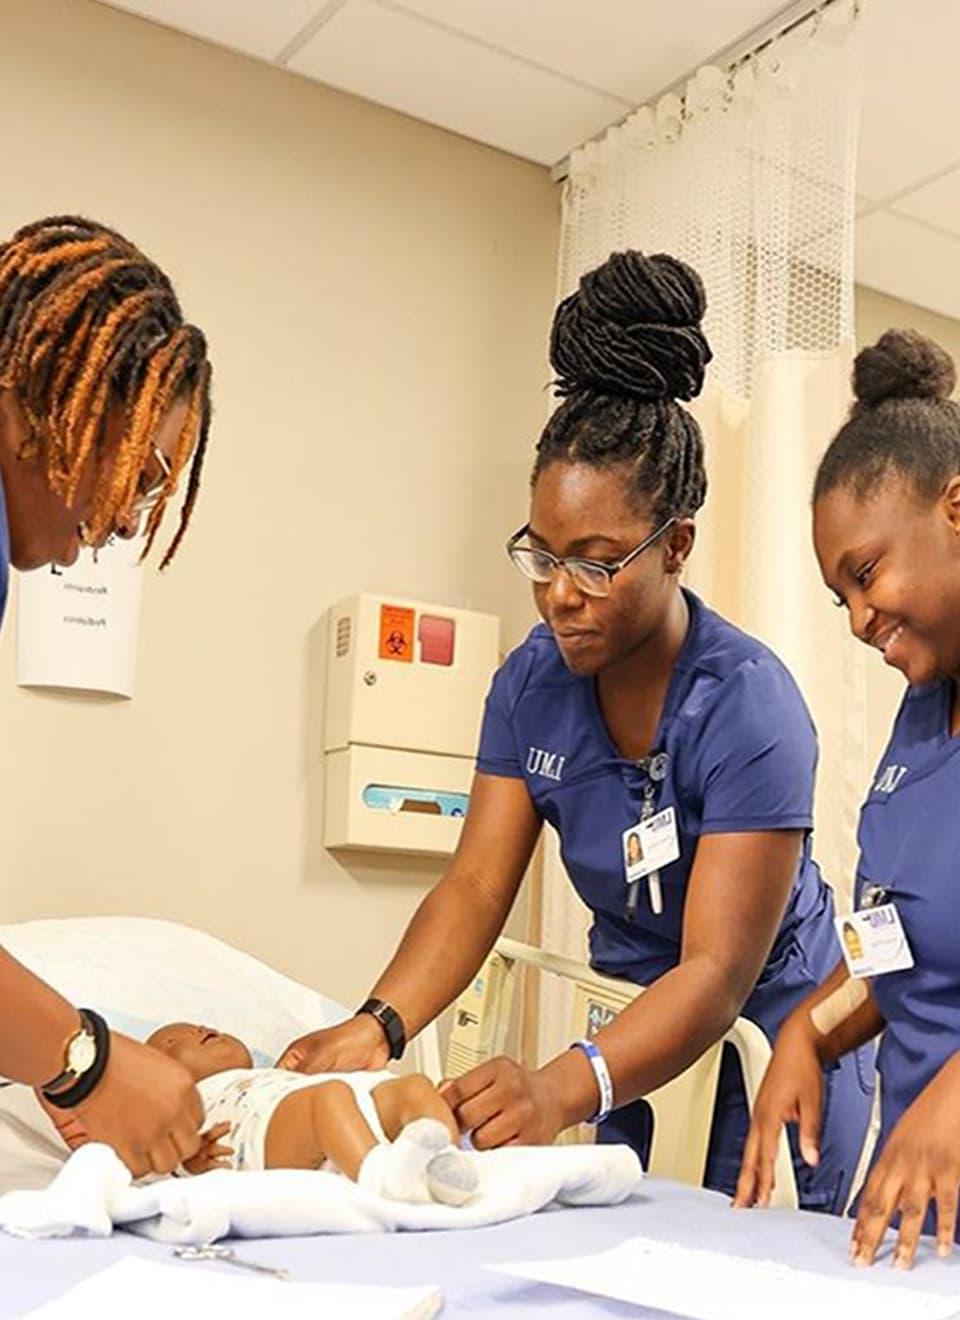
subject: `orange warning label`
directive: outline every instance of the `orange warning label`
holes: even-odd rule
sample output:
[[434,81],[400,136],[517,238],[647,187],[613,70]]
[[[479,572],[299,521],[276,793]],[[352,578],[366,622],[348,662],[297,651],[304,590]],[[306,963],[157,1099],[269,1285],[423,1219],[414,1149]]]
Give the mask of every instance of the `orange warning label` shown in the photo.
[[407,662],[412,662],[414,655],[415,611],[409,608],[387,605],[382,605],[380,613],[379,658]]

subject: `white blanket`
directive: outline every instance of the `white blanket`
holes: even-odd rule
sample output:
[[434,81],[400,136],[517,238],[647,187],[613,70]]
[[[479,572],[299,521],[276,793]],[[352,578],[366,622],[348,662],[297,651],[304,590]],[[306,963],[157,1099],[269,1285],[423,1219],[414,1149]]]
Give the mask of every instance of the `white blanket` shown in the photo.
[[344,1177],[332,1173],[295,1170],[240,1172],[220,1170],[194,1177],[161,1179],[145,1185],[135,1185],[128,1170],[109,1147],[90,1143],[71,1156],[53,1182],[44,1190],[14,1191],[0,1197],[0,1228],[20,1237],[109,1236],[115,1227],[125,1227],[158,1241],[199,1245],[227,1237],[261,1237],[431,1229],[458,1229],[493,1224],[533,1213],[552,1203],[570,1206],[617,1204],[636,1191],[643,1172],[636,1154],[626,1146],[519,1147],[474,1154],[480,1180],[480,1195],[467,1206],[412,1205],[391,1201],[363,1190]]

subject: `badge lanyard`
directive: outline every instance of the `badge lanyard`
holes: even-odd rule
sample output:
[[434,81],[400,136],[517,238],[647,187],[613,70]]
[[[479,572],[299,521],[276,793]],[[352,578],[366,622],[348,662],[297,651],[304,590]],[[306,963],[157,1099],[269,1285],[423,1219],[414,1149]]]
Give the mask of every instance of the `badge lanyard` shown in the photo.
[[[648,781],[644,789],[640,820],[641,825],[655,814],[655,800],[659,786],[665,778],[669,765],[669,755],[663,752],[654,754],[636,763],[646,773]],[[659,869],[649,871],[646,877],[651,908],[655,915],[661,915],[663,910],[663,897]],[[625,915],[626,921],[632,924],[635,920],[638,904],[641,878],[628,882]]]

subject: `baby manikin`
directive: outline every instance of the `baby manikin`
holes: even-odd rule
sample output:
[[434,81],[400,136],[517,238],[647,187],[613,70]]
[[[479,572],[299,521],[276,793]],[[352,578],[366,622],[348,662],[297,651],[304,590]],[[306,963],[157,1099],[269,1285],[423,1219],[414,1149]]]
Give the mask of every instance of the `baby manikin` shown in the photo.
[[459,1132],[453,1114],[428,1078],[420,1074],[398,1077],[388,1072],[301,1075],[280,1069],[254,1068],[250,1052],[240,1040],[206,1027],[178,1022],[158,1029],[147,1043],[183,1064],[195,1079],[205,1108],[205,1147],[184,1166],[190,1174],[220,1167],[244,1170],[290,1168],[338,1170],[365,1189],[398,1201],[463,1205],[477,1193],[477,1173],[470,1155],[458,1148]]

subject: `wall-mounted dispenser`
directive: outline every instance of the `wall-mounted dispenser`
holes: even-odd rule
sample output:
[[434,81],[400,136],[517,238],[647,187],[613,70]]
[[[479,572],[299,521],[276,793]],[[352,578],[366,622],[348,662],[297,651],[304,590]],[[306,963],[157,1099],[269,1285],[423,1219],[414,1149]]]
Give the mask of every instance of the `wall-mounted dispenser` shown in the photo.
[[325,847],[442,855],[453,853],[467,806],[485,694],[499,659],[499,621],[496,616],[365,593],[339,601],[329,612],[325,724]]

